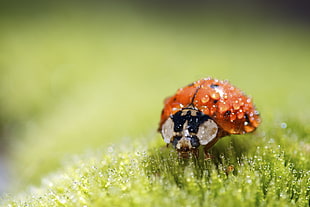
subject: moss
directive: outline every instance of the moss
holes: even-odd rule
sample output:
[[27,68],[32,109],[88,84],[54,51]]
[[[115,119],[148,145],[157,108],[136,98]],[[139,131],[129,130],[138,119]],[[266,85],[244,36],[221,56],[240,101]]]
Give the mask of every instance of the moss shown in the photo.
[[[173,149],[162,147],[162,143],[150,144],[149,149],[143,149],[135,147],[125,150],[113,147],[103,150],[78,156],[66,162],[61,170],[44,178],[40,187],[32,188],[18,196],[8,196],[2,200],[2,205],[15,206],[139,206],[222,206],[226,205],[233,206],[308,206],[310,193],[310,173],[307,162],[308,152],[295,148],[299,156],[291,159],[290,151],[278,144],[278,137],[274,140],[255,146],[248,146],[254,149],[253,152],[243,152],[240,157],[236,155],[233,140],[240,137],[230,137],[228,142],[221,144],[214,149],[214,158],[209,160],[191,158],[187,160],[179,159]],[[217,154],[215,150],[222,150],[223,153]],[[304,168],[301,168],[300,164],[304,164]]]

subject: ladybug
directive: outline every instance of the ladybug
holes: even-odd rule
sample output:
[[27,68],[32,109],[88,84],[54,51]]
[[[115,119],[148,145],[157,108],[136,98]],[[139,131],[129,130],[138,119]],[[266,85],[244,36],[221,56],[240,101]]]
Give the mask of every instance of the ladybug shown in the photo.
[[251,98],[247,96],[239,89],[232,85],[227,81],[222,81],[210,78],[204,78],[177,90],[176,94],[165,99],[158,130],[162,136],[167,145],[171,143],[178,152],[180,157],[187,158],[191,152],[198,157],[198,146],[204,146],[205,155],[208,156],[207,150],[209,149],[222,137],[233,134],[243,134],[252,132],[258,127],[261,122],[259,112],[256,110]]

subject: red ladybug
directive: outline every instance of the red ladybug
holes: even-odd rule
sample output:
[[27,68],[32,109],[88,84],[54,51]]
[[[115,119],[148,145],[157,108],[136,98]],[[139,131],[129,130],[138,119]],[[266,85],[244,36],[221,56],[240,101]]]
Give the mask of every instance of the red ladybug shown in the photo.
[[244,134],[254,131],[259,125],[261,121],[259,114],[252,102],[251,98],[247,97],[241,90],[233,86],[227,81],[220,81],[215,79],[208,78],[197,81],[183,88],[178,89],[175,95],[165,99],[158,131],[161,132],[163,138],[167,145],[171,143],[178,152],[181,157],[188,157],[190,152],[198,155],[198,147],[203,144],[207,156],[207,151],[222,137],[232,134]]

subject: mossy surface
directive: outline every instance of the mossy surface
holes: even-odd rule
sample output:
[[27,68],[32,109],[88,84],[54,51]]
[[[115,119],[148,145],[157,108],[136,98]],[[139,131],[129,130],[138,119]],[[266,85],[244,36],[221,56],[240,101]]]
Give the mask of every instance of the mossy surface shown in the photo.
[[[279,144],[283,136],[287,135],[287,129],[278,129],[283,132],[272,138],[267,134],[263,138],[261,134],[251,135],[242,140],[244,149],[240,148],[239,137],[231,137],[220,143],[212,150],[213,158],[208,160],[192,158],[188,159],[179,159],[173,149],[164,147],[162,143],[151,144],[149,149],[145,149],[128,145],[122,149],[111,146],[104,150],[77,156],[67,161],[61,169],[44,178],[40,187],[34,187],[16,197],[9,196],[2,200],[2,205],[15,206],[137,206],[224,206],[228,204],[234,206],[308,206],[310,193],[310,163],[308,159],[310,152],[302,149],[302,142],[297,142],[288,149]],[[261,139],[256,146],[247,143],[252,139]]]

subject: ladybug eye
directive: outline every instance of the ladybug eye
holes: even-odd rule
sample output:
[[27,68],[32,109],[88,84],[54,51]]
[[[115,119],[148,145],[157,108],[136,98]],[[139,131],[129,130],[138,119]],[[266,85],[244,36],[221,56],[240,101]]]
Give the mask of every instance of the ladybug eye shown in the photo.
[[201,146],[202,145],[206,145],[210,142],[217,136],[218,128],[217,124],[211,119],[208,119],[208,120],[204,122],[199,126],[197,136],[199,138]]
[[170,143],[172,136],[173,138],[174,128],[174,123],[172,119],[170,118],[168,118],[164,123],[162,126],[162,130],[161,132],[165,142],[169,144]]

